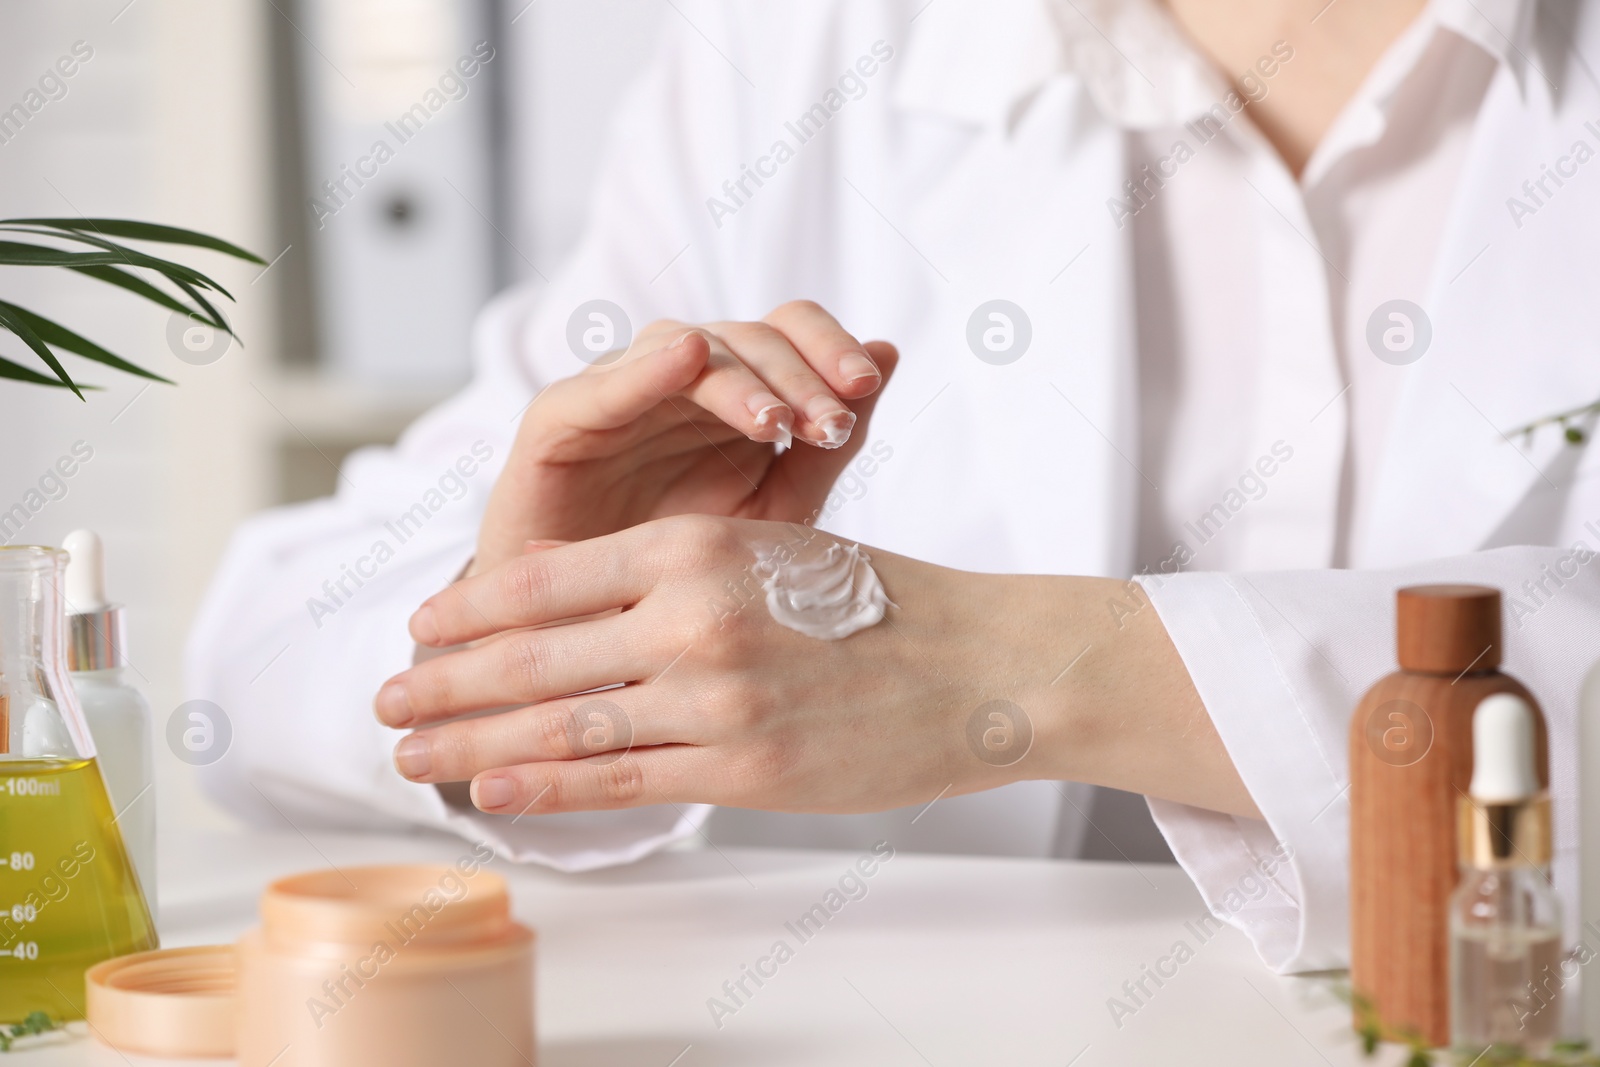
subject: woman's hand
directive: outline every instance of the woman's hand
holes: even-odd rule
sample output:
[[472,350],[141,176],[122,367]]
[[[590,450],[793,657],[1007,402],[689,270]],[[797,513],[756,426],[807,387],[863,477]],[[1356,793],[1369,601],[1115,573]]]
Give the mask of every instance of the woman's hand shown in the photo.
[[[397,746],[396,765],[408,779],[433,783],[471,779],[474,804],[488,812],[541,813],[695,801],[783,811],[864,812],[920,803],[1029,778],[1086,780],[1246,814],[1255,811],[1153,609],[1117,617],[1104,605],[1127,596],[1122,583],[1099,579],[994,576],[958,572],[871,549],[870,559],[894,605],[882,622],[834,642],[805,636],[773,620],[754,570],[756,545],[783,545],[804,557],[833,543],[831,536],[801,525],[688,516],[642,524],[617,534],[518,556],[490,572],[464,579],[425,602],[410,621],[413,638],[438,649],[476,642],[413,667],[387,682],[377,697],[378,716],[390,726],[417,729]],[[508,705],[515,709],[466,720],[462,714]]]
[[[816,514],[838,474],[863,443],[856,424],[869,418],[874,402],[898,359],[894,347],[884,342],[861,343],[817,304],[801,300],[776,309],[762,321],[717,323],[696,327],[676,322],[654,322],[614,362],[552,384],[535,400],[524,417],[506,467],[497,480],[482,522],[472,573],[483,572],[517,556],[529,540],[575,541],[611,533],[653,518],[695,513],[802,522]],[[774,444],[795,445],[779,456]]]

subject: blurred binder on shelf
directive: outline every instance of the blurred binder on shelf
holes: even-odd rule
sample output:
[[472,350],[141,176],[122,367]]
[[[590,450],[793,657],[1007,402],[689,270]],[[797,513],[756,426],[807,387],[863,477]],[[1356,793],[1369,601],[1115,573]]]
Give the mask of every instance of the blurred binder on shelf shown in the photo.
[[289,229],[302,233],[309,252],[310,293],[321,372],[359,388],[445,391],[465,381],[469,367],[468,343],[472,321],[495,287],[497,139],[494,130],[497,53],[489,4],[469,0],[318,0],[284,8],[293,30],[286,36],[296,83],[292,121],[301,146],[297,196],[284,198],[301,213]]

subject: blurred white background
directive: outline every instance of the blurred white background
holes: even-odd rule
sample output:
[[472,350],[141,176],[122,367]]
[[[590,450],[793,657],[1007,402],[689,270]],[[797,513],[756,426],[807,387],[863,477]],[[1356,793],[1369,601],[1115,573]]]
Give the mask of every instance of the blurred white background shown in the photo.
[[[235,523],[258,509],[331,491],[337,462],[355,446],[391,441],[409,420],[465,379],[470,315],[493,290],[550,276],[576,237],[608,113],[672,9],[659,0],[10,0],[0,7],[0,112],[24,100],[61,55],[92,50],[60,95],[0,131],[0,216],[114,216],[192,227],[240,243],[273,262],[267,271],[206,252],[178,251],[176,258],[215,275],[239,300],[226,310],[242,340],[208,366],[182,362],[168,346],[168,313],[71,272],[0,268],[0,297],[50,316],[177,384],[151,384],[68,356],[73,376],[104,388],[82,403],[65,392],[0,381],[0,514],[21,500],[81,440],[94,454],[22,527],[0,531],[0,542],[57,544],[70,529],[89,526],[106,538],[111,599],[127,604],[133,679],[154,706],[162,833],[220,821],[161,737],[181,693],[180,653],[193,612]],[[397,149],[359,188],[347,177],[336,200],[320,184],[343,177],[381,136]],[[459,58],[490,48],[494,58],[430,98]],[[0,334],[0,354],[28,366],[35,362],[18,341]],[[386,129],[416,104],[445,101],[398,132]]]

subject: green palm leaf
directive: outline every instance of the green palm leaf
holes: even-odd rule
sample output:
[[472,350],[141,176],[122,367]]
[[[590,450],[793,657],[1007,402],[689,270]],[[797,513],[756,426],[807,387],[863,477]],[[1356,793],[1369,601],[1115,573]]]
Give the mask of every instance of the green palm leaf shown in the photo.
[[[66,384],[58,379],[41,375],[34,371],[21,365],[0,357],[0,379],[14,380],[36,385],[59,388],[67,388]],[[94,390],[100,387],[84,384],[81,388]]]
[[110,241],[80,233],[60,234],[38,229],[10,226],[0,222],[0,230],[46,236],[64,240],[72,240],[97,247],[114,256],[125,265],[151,269],[175,281],[181,280],[200,287],[214,290],[232,299],[231,295],[219,284],[202,273],[172,261],[152,256]]
[[[214,292],[231,301],[235,297],[214,279],[188,266],[123,245],[113,238],[201,248],[264,266],[265,260],[238,246],[193,230],[121,219],[0,218],[0,232],[46,238],[78,245],[64,247],[14,240],[0,240],[0,266],[61,267],[123,289],[154,304],[236,336],[206,292]],[[127,373],[172,385],[171,380],[144,369],[58,323],[0,299],[0,330],[15,335],[56,375],[52,378],[0,356],[0,379],[68,389],[83,400],[82,388],[75,383],[57,356],[57,351],[71,353]],[[139,273],[150,271],[179,291],[175,296]]]
[[184,245],[217,251],[265,267],[266,261],[256,255],[233,244],[211,236],[182,228],[127,220],[107,219],[62,219],[30,218],[22,219],[0,220],[7,224],[12,223],[49,227],[67,230],[88,230],[105,236]]
[[187,306],[138,276],[113,266],[90,266],[70,268],[85,275],[128,290],[167,309],[200,319],[215,328],[232,333],[227,324],[219,319],[209,319],[203,309],[198,310]]
[[7,310],[27,324],[42,341],[54,348],[64,350],[128,373],[167,384],[175,384],[169,379],[140,368],[76,333],[50,320],[18,306],[0,300],[0,309]]
[[178,286],[206,312],[211,316],[210,324],[233,335],[231,329],[214,306],[193,287],[181,281],[174,281]]
[[127,263],[125,257],[104,252],[75,252],[38,245],[8,241],[0,241],[0,265],[35,266],[90,266]]
[[0,307],[0,325],[17,336],[35,352],[55,373],[60,380],[78,396],[80,400],[84,399],[80,390],[47,345],[24,320],[5,307]]

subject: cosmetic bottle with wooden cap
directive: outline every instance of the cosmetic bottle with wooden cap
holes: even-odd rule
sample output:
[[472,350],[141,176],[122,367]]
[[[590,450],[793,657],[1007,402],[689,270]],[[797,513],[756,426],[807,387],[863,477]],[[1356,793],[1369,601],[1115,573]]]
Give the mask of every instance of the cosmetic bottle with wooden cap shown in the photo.
[[1352,718],[1349,751],[1351,862],[1351,983],[1359,1003],[1369,1008],[1386,1034],[1414,1033],[1437,1047],[1449,1043],[1449,899],[1458,882],[1457,814],[1459,798],[1468,795],[1473,770],[1472,715],[1486,697],[1509,692],[1525,700],[1533,716],[1534,767],[1540,789],[1549,787],[1546,725],[1531,694],[1515,679],[1502,673],[1501,596],[1497,589],[1466,585],[1436,585],[1405,588],[1397,593],[1397,645],[1400,670],[1379,681],[1365,695]]

